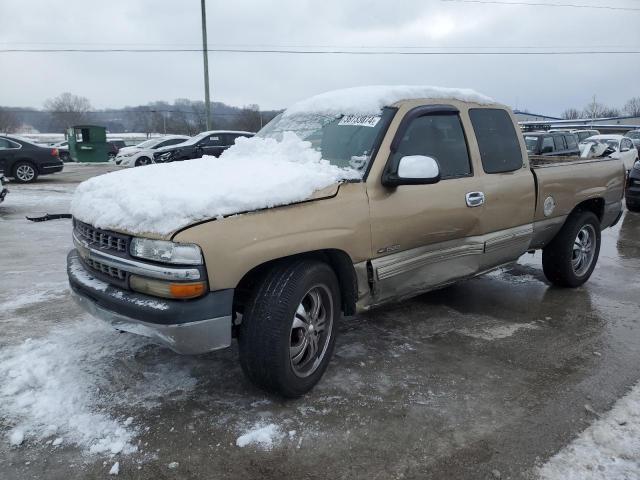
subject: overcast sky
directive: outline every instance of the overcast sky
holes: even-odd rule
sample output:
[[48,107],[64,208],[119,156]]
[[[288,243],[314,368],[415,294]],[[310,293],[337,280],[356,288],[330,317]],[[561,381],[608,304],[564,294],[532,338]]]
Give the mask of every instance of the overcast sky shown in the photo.
[[[255,0],[207,1],[209,46],[258,46],[404,47],[433,47],[521,51],[528,47],[560,49],[640,50],[640,11],[542,7],[446,2],[439,0],[364,1],[356,0],[277,0],[268,2]],[[256,102],[263,108],[281,108],[309,95],[337,88],[370,84],[420,84],[473,88],[511,106],[554,115],[571,106],[582,108],[596,95],[599,102],[621,107],[628,98],[640,95],[640,54],[593,55],[501,56],[398,56],[296,55],[245,53],[210,53],[212,99],[239,106]],[[203,99],[202,54],[196,53],[0,53],[0,105],[41,107],[45,100],[66,90],[88,97],[95,108],[144,104],[153,100]],[[91,1],[87,0],[0,0],[0,48],[198,48],[201,39],[200,1],[138,0]],[[574,3],[640,8],[639,0],[570,0]]]

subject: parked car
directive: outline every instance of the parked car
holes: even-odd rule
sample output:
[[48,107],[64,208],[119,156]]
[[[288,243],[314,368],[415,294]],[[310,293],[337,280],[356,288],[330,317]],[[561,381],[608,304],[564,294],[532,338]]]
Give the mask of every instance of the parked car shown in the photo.
[[254,133],[242,131],[230,131],[216,130],[201,133],[180,144],[157,149],[154,155],[154,162],[161,163],[200,158],[205,155],[209,155],[217,157],[225,150],[235,143],[236,138],[241,137],[251,137],[255,135]]
[[170,135],[147,140],[135,146],[121,149],[115,159],[115,164],[129,167],[146,165],[153,162],[153,155],[157,149],[175,145],[182,143],[191,138],[183,135]]
[[640,211],[640,161],[636,161],[628,175],[625,193],[626,206],[628,210],[636,212]]
[[4,172],[0,166],[0,203],[2,203],[9,192],[9,191],[6,185],[8,181],[4,175]]
[[[542,249],[542,267],[549,282],[562,287],[578,287],[588,280],[597,262],[602,230],[616,224],[622,213],[624,171],[620,160],[604,159],[557,162],[529,159],[515,118],[509,108],[467,91],[413,87],[372,87],[327,93],[300,103],[274,119],[258,133],[258,137],[276,142],[255,142],[254,149],[264,148],[264,159],[276,157],[271,175],[242,170],[251,164],[252,154],[225,176],[215,169],[157,169],[139,191],[139,171],[119,172],[118,183],[106,176],[92,179],[91,187],[73,201],[75,249],[68,254],[67,269],[71,287],[80,305],[121,330],[146,335],[180,353],[193,354],[229,347],[234,335],[238,338],[240,363],[245,374],[261,388],[292,398],[308,392],[320,379],[329,363],[342,313],[350,315],[466,279],[514,261],[529,250]],[[93,207],[112,198],[110,221]],[[314,193],[299,194],[300,186],[311,185],[320,178],[326,178]],[[145,202],[133,202],[121,194],[130,190],[145,195]],[[198,189],[180,180],[200,175]],[[282,166],[300,161],[295,169]],[[304,162],[299,156],[312,149]],[[285,173],[289,188],[282,188]]]
[[65,141],[54,143],[50,145],[51,147],[59,149],[58,150],[60,159],[64,162],[70,162],[71,158],[69,152],[68,141],[65,140]]
[[564,132],[532,132],[524,134],[524,138],[527,151],[530,155],[541,155],[545,156],[549,155],[558,156],[576,156],[580,154],[577,138],[574,133]]
[[125,141],[121,139],[107,139],[107,143],[109,146],[108,152],[108,156],[109,160],[115,159],[120,149],[126,147]]
[[54,147],[47,147],[41,146],[21,138],[5,135],[0,135],[0,159],[6,176],[14,178],[17,183],[26,183],[35,181],[39,175],[44,175],[62,171],[63,167],[63,163],[59,156],[58,149]]
[[626,133],[625,136],[629,138],[633,141],[635,148],[639,150],[640,152],[640,129],[636,129],[638,130],[632,130]]
[[634,146],[632,140],[623,135],[607,134],[603,134],[590,137],[580,143],[580,147],[581,155],[586,157],[586,149],[591,149],[595,146],[610,147],[609,157],[622,160],[626,170],[629,171],[638,159],[638,151]]
[[577,136],[578,140],[578,142],[581,142],[590,137],[595,135],[599,135],[601,133],[597,130],[591,129],[587,130],[573,130],[572,133],[573,133]]

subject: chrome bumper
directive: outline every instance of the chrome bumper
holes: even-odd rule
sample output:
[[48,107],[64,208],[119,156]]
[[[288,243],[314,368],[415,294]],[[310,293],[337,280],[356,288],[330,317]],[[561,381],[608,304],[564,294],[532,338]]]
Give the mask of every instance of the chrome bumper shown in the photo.
[[91,300],[72,290],[73,297],[80,306],[92,315],[108,323],[116,329],[143,336],[148,337],[180,354],[198,354],[228,347],[231,342],[231,316],[218,317],[184,324],[173,324],[167,325],[155,324],[133,319],[101,307]]

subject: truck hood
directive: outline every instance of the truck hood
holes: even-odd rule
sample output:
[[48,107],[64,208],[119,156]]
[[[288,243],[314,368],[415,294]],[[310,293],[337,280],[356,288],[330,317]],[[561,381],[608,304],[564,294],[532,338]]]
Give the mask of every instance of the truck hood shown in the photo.
[[341,168],[321,159],[321,154],[312,148],[310,142],[303,141],[293,133],[285,132],[281,141],[262,138],[241,138],[219,158],[207,156],[200,159],[166,164],[156,164],[129,170],[118,171],[92,178],[79,185],[71,202],[71,212],[74,217],[95,227],[157,238],[170,238],[174,232],[196,222],[332,196],[336,194],[340,181],[361,179],[362,172],[349,168]]

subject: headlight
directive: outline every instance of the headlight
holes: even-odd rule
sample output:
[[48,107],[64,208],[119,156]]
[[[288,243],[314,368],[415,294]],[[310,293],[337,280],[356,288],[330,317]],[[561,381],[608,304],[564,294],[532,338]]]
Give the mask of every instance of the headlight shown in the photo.
[[640,170],[640,160],[639,160],[635,161],[635,162],[633,166],[634,169]]
[[200,247],[194,244],[177,243],[169,241],[156,240],[140,238],[135,238],[131,241],[130,248],[130,252],[132,256],[145,259],[164,263],[179,264],[198,265],[203,263],[202,255]]

